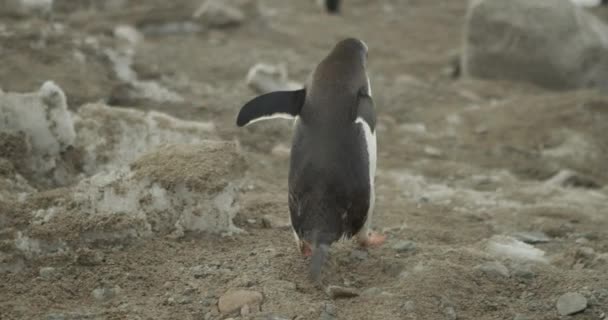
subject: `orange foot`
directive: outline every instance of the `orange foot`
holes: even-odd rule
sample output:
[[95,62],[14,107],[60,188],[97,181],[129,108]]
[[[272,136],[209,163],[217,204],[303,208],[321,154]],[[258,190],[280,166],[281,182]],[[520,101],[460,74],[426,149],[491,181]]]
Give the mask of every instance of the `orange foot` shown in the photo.
[[312,255],[312,250],[310,246],[305,242],[303,241],[301,245],[301,252],[304,257],[311,257]]
[[370,232],[367,236],[366,238],[359,242],[361,246],[366,247],[376,247],[382,245],[385,241],[387,237],[385,235],[374,232]]

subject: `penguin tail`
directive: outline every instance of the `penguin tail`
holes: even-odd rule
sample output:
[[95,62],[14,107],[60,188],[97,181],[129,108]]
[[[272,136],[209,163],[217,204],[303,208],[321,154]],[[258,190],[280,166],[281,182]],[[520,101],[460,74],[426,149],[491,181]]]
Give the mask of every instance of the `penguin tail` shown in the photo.
[[313,253],[311,259],[310,271],[311,277],[314,282],[319,282],[321,274],[321,270],[327,259],[329,252],[329,245],[325,244],[319,244],[312,249]]

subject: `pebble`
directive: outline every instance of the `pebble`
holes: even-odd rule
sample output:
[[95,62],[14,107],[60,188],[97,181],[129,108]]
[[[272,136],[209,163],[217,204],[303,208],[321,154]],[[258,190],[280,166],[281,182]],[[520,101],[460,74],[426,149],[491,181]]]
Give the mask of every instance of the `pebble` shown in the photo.
[[43,279],[47,280],[51,280],[55,278],[56,278],[57,274],[56,273],[56,269],[52,267],[44,267],[39,269],[39,276]]
[[531,280],[535,278],[536,274],[531,270],[529,265],[515,264],[517,265],[512,266],[512,270],[511,274],[515,277],[522,281],[526,282]]
[[550,241],[550,238],[544,233],[540,231],[535,231],[531,232],[518,232],[512,235],[515,237],[515,238],[525,243],[532,244],[545,243]]
[[427,147],[424,147],[424,153],[432,157],[441,157],[443,154],[444,153],[440,150],[434,147],[429,146],[425,146]]
[[260,94],[276,91],[282,91],[297,90],[302,88],[302,85],[296,82],[289,80],[286,65],[282,64],[276,65],[272,65],[263,63],[259,63],[250,68],[246,77],[246,83],[250,88]]
[[121,288],[118,286],[114,286],[113,288],[109,288],[105,287],[97,288],[92,291],[92,295],[96,301],[105,301],[110,300],[116,297],[121,292]]
[[401,310],[407,313],[410,313],[414,311],[415,307],[415,305],[413,301],[409,300],[405,302],[401,305]]
[[514,318],[512,319],[515,320],[533,320],[527,316],[520,314],[516,314]]
[[258,320],[289,320],[289,318],[272,314],[261,314],[259,315],[258,315],[253,319]]
[[443,311],[443,312],[446,317],[446,319],[451,320],[455,320],[457,319],[457,315],[455,309],[452,307],[446,307]]
[[104,259],[103,255],[101,252],[88,249],[84,248],[77,251],[77,255],[76,262],[81,265],[84,266],[96,266],[102,264]]
[[331,299],[347,298],[351,298],[356,297],[360,295],[357,289],[332,285],[331,285],[326,288],[326,292]]
[[319,320],[333,320],[337,319],[337,309],[334,305],[330,303],[326,303],[324,306],[320,317]]
[[233,312],[241,309],[245,305],[249,305],[251,309],[258,310],[263,300],[263,297],[261,293],[255,291],[245,290],[236,290],[234,291],[228,292],[219,298],[218,307],[220,312],[224,314]]
[[481,271],[488,276],[493,277],[501,277],[508,278],[509,276],[509,271],[506,266],[498,262],[486,262],[486,263],[479,265],[475,267],[475,270],[479,270]]
[[353,250],[350,255],[351,259],[355,260],[359,260],[362,261],[367,259],[369,255],[369,254],[367,251],[363,250]]
[[276,147],[275,145],[271,151],[271,153],[272,155],[278,158],[284,159],[288,159],[290,155],[290,148],[287,146],[283,144],[277,144]]
[[210,27],[223,28],[228,27],[237,26],[243,23],[245,19],[245,14],[238,8],[231,6],[220,0],[207,0],[196,10],[193,16],[195,19],[199,20]]
[[412,241],[407,240],[403,240],[396,243],[392,246],[393,249],[399,253],[403,253],[413,251],[417,250],[416,249],[416,243]]
[[370,287],[362,292],[361,295],[370,297],[373,296],[379,296],[382,292],[383,291],[379,288],[375,287]]
[[571,292],[561,295],[557,301],[556,306],[559,314],[563,316],[570,315],[580,312],[586,309],[587,305],[587,300],[582,294],[574,292]]
[[262,218],[262,223],[263,227],[273,229],[289,229],[291,225],[288,219],[286,218],[282,218],[270,215],[264,215]]

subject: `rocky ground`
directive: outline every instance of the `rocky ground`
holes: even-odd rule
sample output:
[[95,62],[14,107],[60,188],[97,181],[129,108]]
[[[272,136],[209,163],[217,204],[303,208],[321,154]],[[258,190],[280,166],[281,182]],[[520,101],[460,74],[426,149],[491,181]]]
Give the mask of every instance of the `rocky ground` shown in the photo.
[[[454,58],[462,44],[466,0],[346,1],[342,16],[328,16],[310,1],[264,0],[258,9],[250,1],[234,0],[235,10],[217,14],[212,8],[193,18],[201,1],[89,1],[55,0],[53,13],[44,10],[0,9],[0,114],[0,268],[0,319],[548,319],[605,319],[608,305],[608,97],[593,90],[552,91],[523,83],[455,78]],[[338,39],[356,35],[368,43],[370,75],[378,114],[378,148],[377,199],[374,227],[389,235],[385,246],[367,251],[345,242],[333,246],[322,289],[308,279],[308,262],[297,253],[288,224],[286,187],[291,123],[279,121],[258,123],[239,130],[234,119],[243,103],[258,94],[247,85],[246,74],[255,63],[285,64],[290,80],[301,82]]]

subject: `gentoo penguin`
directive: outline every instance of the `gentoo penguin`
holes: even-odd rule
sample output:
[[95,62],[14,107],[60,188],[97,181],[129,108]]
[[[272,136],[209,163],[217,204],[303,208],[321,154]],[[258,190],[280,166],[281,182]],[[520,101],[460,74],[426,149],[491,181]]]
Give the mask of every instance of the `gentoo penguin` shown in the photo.
[[292,226],[299,250],[306,256],[311,256],[311,273],[313,280],[318,281],[321,269],[331,244],[341,239],[355,237],[361,246],[376,246],[385,242],[385,236],[371,231],[370,227],[375,198],[374,187],[376,164],[376,117],[374,103],[371,96],[370,82],[366,72],[367,46],[359,39],[349,38],[339,42],[311,74],[305,87],[299,90],[274,92],[258,96],[244,105],[238,114],[237,125],[244,126],[260,120],[275,118],[295,118],[295,131],[293,135],[288,183],[289,189],[288,201]]
[[340,0],[325,0],[325,6],[327,11],[332,14],[336,14],[339,13],[340,9]]
[[340,8],[341,0],[317,0],[317,4],[322,7],[330,14],[339,14],[340,10]]

